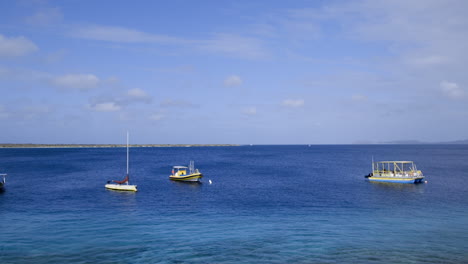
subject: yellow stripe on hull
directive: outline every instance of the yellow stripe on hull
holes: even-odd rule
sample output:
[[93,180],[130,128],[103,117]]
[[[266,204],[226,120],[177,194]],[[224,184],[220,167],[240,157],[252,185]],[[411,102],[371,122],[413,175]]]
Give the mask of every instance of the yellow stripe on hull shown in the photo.
[[200,173],[196,174],[195,174],[180,176],[171,175],[168,177],[172,180],[179,181],[189,181],[193,182],[198,181],[204,176]]
[[394,178],[390,177],[369,177],[369,179],[380,180],[406,180],[408,181],[415,180],[415,178],[396,178],[392,177]]
[[411,178],[407,178],[389,177],[368,177],[367,179],[370,181],[380,182],[384,182],[405,183],[413,183],[422,182],[423,178],[424,177]]

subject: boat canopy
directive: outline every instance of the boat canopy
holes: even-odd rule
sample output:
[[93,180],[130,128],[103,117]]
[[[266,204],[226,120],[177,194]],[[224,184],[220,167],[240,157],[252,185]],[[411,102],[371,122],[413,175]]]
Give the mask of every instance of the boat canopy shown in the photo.
[[408,171],[412,172],[417,171],[416,165],[415,165],[413,161],[380,161],[376,162],[373,162],[372,167],[374,173],[382,172],[386,172],[393,171],[394,173],[399,172],[408,172]]
[[394,163],[409,164],[414,162],[412,161],[380,161],[378,162],[374,162],[377,163]]
[[173,166],[174,169],[186,169],[189,167],[183,166]]

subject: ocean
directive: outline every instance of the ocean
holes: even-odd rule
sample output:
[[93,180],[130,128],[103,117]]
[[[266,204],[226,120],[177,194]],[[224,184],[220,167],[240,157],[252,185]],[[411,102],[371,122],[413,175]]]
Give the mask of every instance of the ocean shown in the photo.
[[[130,181],[140,189],[137,193],[106,190],[104,186],[107,181],[124,179],[126,169],[126,148],[84,148],[0,149],[0,172],[8,173],[6,190],[0,194],[0,263],[290,263],[468,263],[468,145],[284,145],[256,146],[223,147],[130,148]],[[395,184],[366,182],[364,176],[370,172],[372,156],[375,160],[413,160],[426,177],[426,184]],[[200,185],[168,180],[172,165],[187,165],[191,159],[204,176]]]

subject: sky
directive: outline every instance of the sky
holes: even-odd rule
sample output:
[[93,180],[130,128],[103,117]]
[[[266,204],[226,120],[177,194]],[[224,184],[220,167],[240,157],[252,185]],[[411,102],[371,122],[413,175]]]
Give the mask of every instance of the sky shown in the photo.
[[130,132],[131,144],[338,144],[373,143],[400,140],[416,140],[432,142],[468,139],[468,15],[468,2],[464,0],[425,0],[275,1],[238,0],[164,1],[19,0],[0,2],[0,143],[110,144],[125,143],[126,130]]

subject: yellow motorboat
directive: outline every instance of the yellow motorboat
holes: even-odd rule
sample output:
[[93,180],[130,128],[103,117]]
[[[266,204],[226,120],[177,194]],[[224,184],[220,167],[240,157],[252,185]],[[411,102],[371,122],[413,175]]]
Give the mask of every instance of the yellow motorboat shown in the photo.
[[171,180],[178,181],[195,182],[199,182],[202,177],[203,177],[202,173],[199,172],[199,170],[194,168],[194,163],[195,162],[191,161],[189,167],[183,166],[173,166],[172,173],[169,177]]

